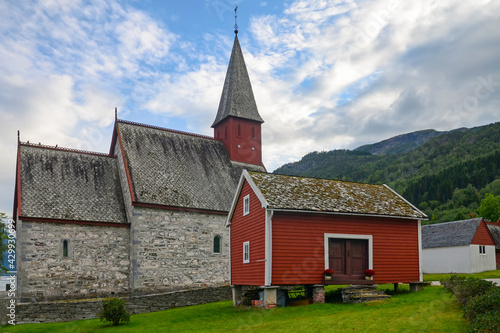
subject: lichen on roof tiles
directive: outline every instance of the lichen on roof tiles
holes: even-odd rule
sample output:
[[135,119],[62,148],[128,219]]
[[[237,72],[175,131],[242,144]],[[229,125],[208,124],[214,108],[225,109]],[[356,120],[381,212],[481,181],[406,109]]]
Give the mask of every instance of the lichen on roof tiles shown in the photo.
[[[220,211],[228,211],[243,168],[252,168],[246,165],[232,163],[222,143],[213,139],[134,124],[119,122],[118,124],[127,161],[135,197],[138,202],[152,204],[176,207]],[[254,166],[253,168],[262,171],[262,167]]]
[[382,215],[416,218],[426,218],[426,216],[395,193],[385,186],[312,178],[289,176],[255,172],[250,172],[251,177],[267,201],[270,208],[343,213],[359,214]]
[[103,222],[126,223],[124,204],[116,161],[113,157],[54,149],[49,149],[43,146],[39,147],[23,144],[20,146],[21,162],[20,168],[21,186],[21,213],[23,217]]

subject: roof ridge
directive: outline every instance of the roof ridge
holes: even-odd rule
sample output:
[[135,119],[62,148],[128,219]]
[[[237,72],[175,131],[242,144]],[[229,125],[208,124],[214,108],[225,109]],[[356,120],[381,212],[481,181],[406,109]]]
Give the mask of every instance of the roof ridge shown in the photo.
[[170,132],[180,134],[186,135],[203,138],[205,139],[216,140],[212,137],[208,136],[194,133],[176,130],[171,129],[163,127],[136,122],[118,119],[117,122],[131,125],[144,127],[154,129]]
[[108,153],[104,153],[78,149],[63,147],[48,145],[43,144],[39,143],[40,144],[31,143],[28,141],[26,142],[20,142],[20,146],[25,146],[39,148],[68,152],[83,154],[97,156],[115,158],[115,156]]
[[300,176],[281,174],[277,174],[268,172],[250,171],[248,172],[253,173],[258,173],[274,175],[279,176],[292,177],[305,179],[304,178],[319,180],[333,181],[337,182],[355,184],[365,185],[376,186],[384,186],[384,184],[375,184],[359,182],[354,181],[342,180],[326,178],[318,177],[304,176]]

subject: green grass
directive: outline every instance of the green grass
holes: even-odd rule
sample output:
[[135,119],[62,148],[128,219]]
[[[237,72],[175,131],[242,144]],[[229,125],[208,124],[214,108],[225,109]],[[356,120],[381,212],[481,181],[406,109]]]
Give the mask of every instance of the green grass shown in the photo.
[[307,306],[279,308],[271,310],[267,310],[245,307],[233,307],[231,302],[221,302],[173,309],[151,313],[133,315],[129,324],[117,327],[113,327],[95,320],[88,320],[64,323],[30,324],[4,327],[4,332],[107,332],[252,332],[322,332],[343,331],[366,332],[410,332],[421,331],[444,332],[462,332],[466,330],[467,324],[455,299],[443,287],[426,287],[422,292],[397,295],[388,300],[361,304],[316,304]]
[[[488,271],[479,273],[469,274],[457,274],[460,275],[474,277],[482,279],[495,278],[500,278],[500,270],[495,270],[493,271]],[[423,277],[424,281],[439,281],[442,279],[449,278],[449,277],[454,274],[449,273],[451,274],[424,274]]]

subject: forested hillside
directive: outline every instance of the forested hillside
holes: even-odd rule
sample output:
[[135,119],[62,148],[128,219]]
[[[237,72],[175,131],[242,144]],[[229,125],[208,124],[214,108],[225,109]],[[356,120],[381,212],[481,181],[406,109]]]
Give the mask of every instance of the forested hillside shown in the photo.
[[[496,220],[500,215],[500,122],[470,129],[463,128],[448,132],[439,132],[432,130],[421,131],[398,136],[372,145],[367,145],[354,150],[335,150],[327,152],[315,152],[305,155],[300,161],[284,165],[276,170],[276,173],[374,183],[386,183],[425,212],[429,217],[431,223],[455,220],[468,217],[470,213],[477,217],[481,215],[490,220]],[[497,209],[485,206],[494,205],[498,201]]]

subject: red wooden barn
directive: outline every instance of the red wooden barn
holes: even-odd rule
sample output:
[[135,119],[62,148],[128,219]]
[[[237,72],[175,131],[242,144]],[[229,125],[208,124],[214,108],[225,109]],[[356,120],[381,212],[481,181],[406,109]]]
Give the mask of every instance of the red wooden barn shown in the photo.
[[[235,305],[240,303],[242,286],[262,286],[264,290],[264,300],[269,303],[276,303],[276,290],[282,286],[305,285],[313,290],[319,302],[324,301],[324,284],[365,284],[365,269],[375,269],[374,283],[405,283],[421,281],[421,221],[427,216],[386,185],[374,185],[323,179],[307,178],[255,172],[248,172],[244,169],[226,224],[230,229],[231,284],[233,288],[233,298]],[[332,279],[325,282],[324,270],[332,267],[334,271]]]

